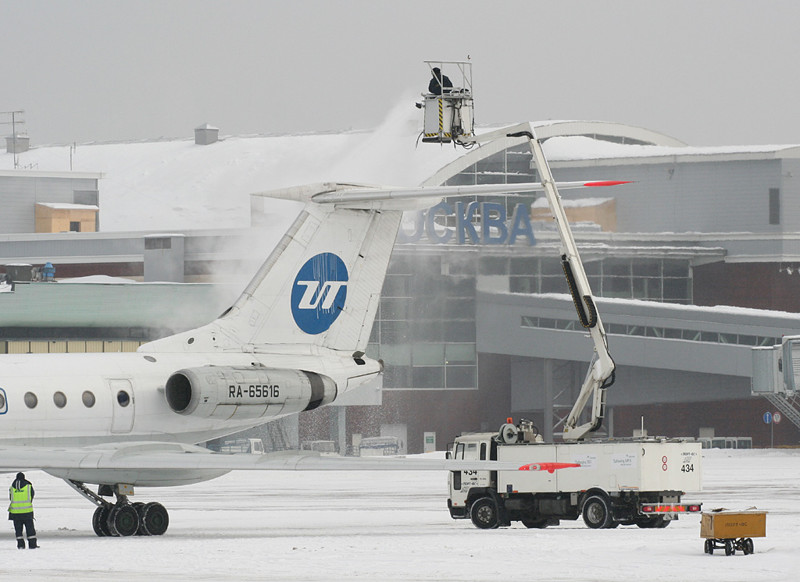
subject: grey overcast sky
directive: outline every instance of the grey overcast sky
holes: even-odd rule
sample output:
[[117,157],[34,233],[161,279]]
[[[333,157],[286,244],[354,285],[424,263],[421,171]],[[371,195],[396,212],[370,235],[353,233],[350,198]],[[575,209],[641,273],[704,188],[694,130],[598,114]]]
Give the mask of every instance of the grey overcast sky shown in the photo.
[[0,111],[23,109],[32,145],[191,136],[193,128],[208,121],[227,135],[374,129],[399,102],[413,103],[430,78],[423,60],[472,60],[477,124],[553,119],[591,119],[630,123],[662,132],[695,145],[720,145],[800,143],[800,62],[800,3],[795,1],[685,0],[463,0],[457,1],[423,0],[223,0],[3,0],[0,4]]

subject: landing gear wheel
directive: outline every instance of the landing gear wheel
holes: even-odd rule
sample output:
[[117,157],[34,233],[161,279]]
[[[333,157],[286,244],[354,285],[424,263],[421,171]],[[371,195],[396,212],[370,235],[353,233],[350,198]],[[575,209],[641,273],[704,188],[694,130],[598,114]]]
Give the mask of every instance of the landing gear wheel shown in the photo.
[[734,554],[735,553],[735,549],[733,544],[733,540],[729,539],[726,539],[724,543],[726,557]]
[[169,523],[169,516],[165,507],[159,503],[155,502],[151,502],[144,505],[141,516],[141,525],[146,535],[163,535],[167,530]]
[[498,509],[494,500],[490,497],[485,497],[477,500],[473,503],[470,509],[470,517],[473,524],[480,529],[494,529],[499,526]]
[[590,495],[583,504],[583,520],[588,527],[594,529],[610,528],[614,522],[612,517],[610,503],[607,497],[600,495]]
[[107,524],[109,513],[109,508],[106,506],[98,506],[93,514],[92,523],[93,529],[97,536],[102,537],[112,536]]
[[125,537],[135,535],[139,527],[139,517],[135,509],[130,505],[117,505],[112,508],[109,514],[107,522],[111,535]]
[[130,505],[136,510],[139,521],[139,527],[135,535],[139,536],[143,536],[148,535],[144,530],[142,526],[143,520],[143,510],[146,503],[140,502],[135,502]]
[[709,554],[713,554],[714,548],[714,543],[712,539],[706,539],[704,549],[705,553]]

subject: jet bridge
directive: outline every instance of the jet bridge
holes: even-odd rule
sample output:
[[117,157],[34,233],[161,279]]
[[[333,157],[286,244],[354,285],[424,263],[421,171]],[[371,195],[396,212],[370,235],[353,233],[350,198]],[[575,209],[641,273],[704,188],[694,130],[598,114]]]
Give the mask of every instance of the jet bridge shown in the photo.
[[800,428],[800,359],[800,336],[784,336],[779,344],[771,347],[753,348],[753,364],[752,391],[754,395],[763,396],[796,426]]

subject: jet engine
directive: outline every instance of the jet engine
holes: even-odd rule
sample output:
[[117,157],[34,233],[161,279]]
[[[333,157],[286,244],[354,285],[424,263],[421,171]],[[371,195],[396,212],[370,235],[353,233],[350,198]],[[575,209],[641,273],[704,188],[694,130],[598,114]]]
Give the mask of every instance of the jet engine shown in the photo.
[[337,384],[329,377],[313,372],[290,369],[277,369],[253,367],[204,366],[179,370],[171,375],[167,382],[165,391],[167,402],[171,409],[178,414],[219,419],[237,419],[266,418],[314,409],[334,401],[337,395]]

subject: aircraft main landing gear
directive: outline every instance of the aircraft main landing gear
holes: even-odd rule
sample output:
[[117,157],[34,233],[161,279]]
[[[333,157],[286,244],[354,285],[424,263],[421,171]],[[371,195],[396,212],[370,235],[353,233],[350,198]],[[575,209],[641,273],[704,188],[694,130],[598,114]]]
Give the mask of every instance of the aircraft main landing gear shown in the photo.
[[[117,499],[116,503],[107,502],[100,494],[96,494],[90,490],[82,483],[75,481],[67,480],[68,484],[80,494],[97,506],[92,518],[92,527],[98,537],[125,537],[135,535],[163,535],[167,530],[169,523],[169,516],[165,507],[158,502],[140,503],[142,502],[129,503],[127,495],[120,493],[120,485],[114,486],[113,493]],[[108,486],[100,486],[100,492],[108,494],[112,493],[112,488]]]

